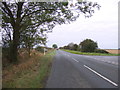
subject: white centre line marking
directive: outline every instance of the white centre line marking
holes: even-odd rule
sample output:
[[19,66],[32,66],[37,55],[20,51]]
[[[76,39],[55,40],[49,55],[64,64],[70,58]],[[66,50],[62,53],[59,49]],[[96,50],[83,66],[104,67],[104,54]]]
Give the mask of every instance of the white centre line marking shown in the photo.
[[102,78],[106,80],[115,86],[119,86],[117,84],[110,80],[105,77],[94,70],[89,67],[85,65],[83,66],[85,67],[96,74]]
[[79,62],[79,61],[73,58],[72,58],[74,61]]

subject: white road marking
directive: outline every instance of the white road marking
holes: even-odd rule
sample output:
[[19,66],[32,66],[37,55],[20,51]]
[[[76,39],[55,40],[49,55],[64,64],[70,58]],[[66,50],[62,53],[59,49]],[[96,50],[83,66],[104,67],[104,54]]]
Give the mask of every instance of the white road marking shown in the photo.
[[83,66],[85,67],[99,76],[109,82],[115,86],[119,86],[117,84],[110,80],[105,77],[94,70],[89,67],[85,65]]
[[74,61],[79,62],[79,61],[73,58],[72,58]]

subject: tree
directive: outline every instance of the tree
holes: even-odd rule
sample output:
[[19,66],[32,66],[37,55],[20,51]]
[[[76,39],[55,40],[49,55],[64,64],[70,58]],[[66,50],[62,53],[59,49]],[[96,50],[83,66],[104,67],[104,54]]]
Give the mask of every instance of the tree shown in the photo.
[[80,43],[82,53],[83,52],[94,52],[97,47],[98,47],[97,44],[97,43],[90,39],[87,39],[85,40]]
[[63,49],[69,49],[69,46],[64,46]]
[[58,48],[57,44],[53,44],[52,47],[55,48],[53,49]]
[[[8,43],[9,42],[10,51],[11,53],[10,58],[12,62],[16,62],[18,59],[17,60],[18,49],[23,41],[21,40],[23,40],[22,34],[23,34],[25,30],[27,35],[28,32],[26,31],[32,29],[37,31],[35,33],[40,36],[39,40],[41,40],[42,36],[41,35],[45,32],[51,32],[51,31],[56,24],[60,24],[69,23],[76,20],[78,17],[80,13],[80,12],[84,13],[86,17],[92,16],[92,13],[94,13],[94,7],[100,8],[98,7],[100,7],[97,3],[87,2],[78,2],[76,5],[76,9],[77,13],[75,14],[70,10],[69,9],[67,5],[68,5],[68,2],[18,2],[14,3],[6,2],[2,2],[2,6],[1,8],[3,15],[2,19],[3,21],[3,25],[2,27],[4,31],[6,27],[7,32],[3,34],[9,34],[6,36],[10,37],[8,41],[4,36],[4,42]],[[25,39],[27,40],[32,40],[30,39]],[[36,40],[37,39],[33,40],[36,41]],[[10,36],[11,34],[11,38]],[[31,41],[27,41],[29,42]]]
[[70,50],[73,50],[74,44],[75,43],[69,43],[68,46]]
[[36,34],[36,30],[32,28],[30,30],[30,28],[26,30],[23,30],[25,31],[21,33],[20,38],[21,36],[20,41],[20,47],[25,48],[26,48],[29,54],[30,57],[30,51],[33,47],[34,46],[38,44],[39,43],[40,44],[44,44],[45,46],[46,40],[46,36],[44,35],[40,36],[37,32]]
[[78,50],[78,46],[79,45],[75,44],[74,43],[73,50],[77,51]]

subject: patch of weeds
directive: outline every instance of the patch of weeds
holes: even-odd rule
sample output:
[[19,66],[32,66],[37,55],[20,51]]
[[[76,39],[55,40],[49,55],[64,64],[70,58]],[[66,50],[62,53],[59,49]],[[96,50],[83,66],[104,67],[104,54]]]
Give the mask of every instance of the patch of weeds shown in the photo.
[[24,63],[19,64],[16,66],[11,66],[11,68],[7,71],[6,72],[7,76],[4,77],[3,82],[3,88],[44,88],[48,77],[51,70],[52,63],[52,59],[55,54],[55,51],[51,50],[47,52],[46,55],[41,55],[37,54],[30,58],[30,60],[28,60]]

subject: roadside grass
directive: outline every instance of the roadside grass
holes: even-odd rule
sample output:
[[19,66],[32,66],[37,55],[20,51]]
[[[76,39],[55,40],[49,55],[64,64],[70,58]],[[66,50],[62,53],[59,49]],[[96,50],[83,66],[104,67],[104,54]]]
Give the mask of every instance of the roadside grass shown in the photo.
[[103,56],[120,56],[120,54],[112,54],[108,53],[110,54],[100,53],[89,53],[76,51],[63,49],[61,50],[75,54],[86,55],[90,55]]
[[2,84],[3,86],[1,87],[6,88],[44,88],[46,84],[46,82],[50,73],[51,69],[53,56],[55,55],[55,50],[49,50],[46,54],[46,55],[41,54],[40,52],[35,51],[33,51],[37,53],[33,53],[29,59],[27,60],[21,60],[26,62],[17,63],[19,64],[17,65],[11,65],[6,68],[3,70],[3,74],[2,78],[3,78]]

